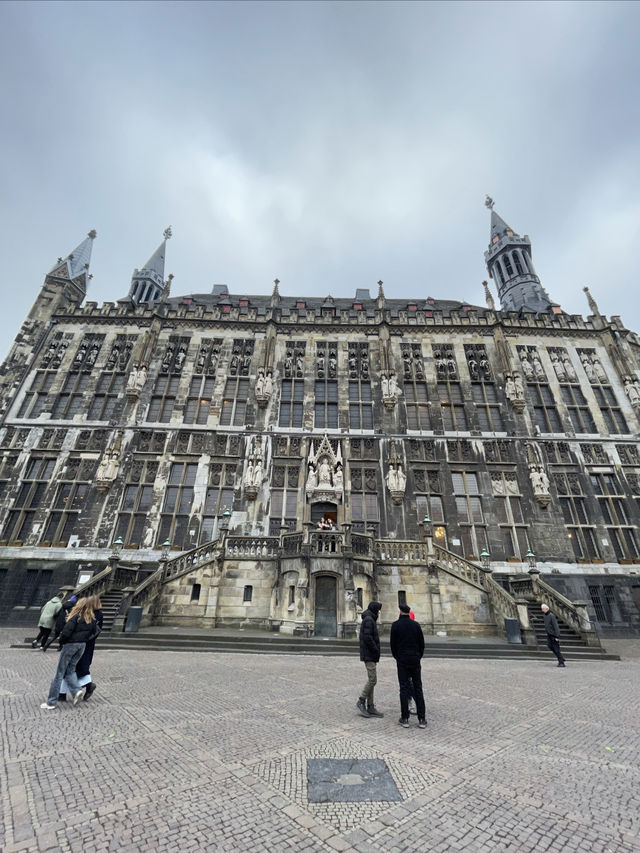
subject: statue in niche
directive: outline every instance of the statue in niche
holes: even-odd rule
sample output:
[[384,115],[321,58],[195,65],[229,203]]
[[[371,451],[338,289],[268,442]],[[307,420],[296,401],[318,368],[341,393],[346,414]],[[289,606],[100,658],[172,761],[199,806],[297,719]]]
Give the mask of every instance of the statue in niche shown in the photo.
[[397,383],[396,374],[392,372],[389,376],[389,394],[396,397],[400,395],[401,393],[400,389]]
[[455,378],[457,371],[455,361],[450,357],[447,362],[448,373],[450,377]]
[[316,489],[318,484],[317,479],[317,474],[315,469],[312,463],[309,463],[309,469],[307,478],[306,483],[306,491],[312,491]]
[[338,462],[334,473],[333,480],[333,484],[335,489],[343,490],[344,479],[342,467],[341,463]]
[[260,486],[262,482],[262,478],[263,474],[262,469],[262,460],[259,458],[257,458],[254,469],[253,476],[253,486]]
[[596,375],[598,380],[603,383],[607,383],[607,376],[605,371],[598,357],[594,355],[591,360]]
[[577,376],[572,364],[568,356],[565,352],[562,357],[562,361],[567,377],[570,381],[577,381]]
[[491,378],[491,371],[489,363],[487,358],[483,355],[480,360],[479,367],[486,380]]
[[331,487],[332,484],[331,479],[331,467],[326,457],[323,457],[318,468],[318,482],[319,488],[326,487]]
[[640,383],[636,380],[634,381],[632,377],[628,376],[624,380],[624,391],[631,404],[634,408],[640,406]]
[[93,366],[95,364],[99,351],[98,345],[94,342],[90,350],[85,363],[89,366]]
[[183,345],[182,347],[180,347],[176,357],[175,363],[177,370],[181,370],[183,365],[186,358],[186,349]]
[[519,374],[515,374],[513,378],[514,383],[516,391],[516,399],[524,400],[524,387],[522,378]]
[[447,368],[446,363],[442,357],[437,357],[436,367],[438,375],[444,377],[446,374]]
[[258,376],[256,381],[255,392],[257,397],[263,396],[264,392],[265,381],[264,372],[261,367],[258,372]]
[[520,359],[523,371],[527,380],[530,381],[534,378],[534,371],[532,366],[525,351],[520,352]]
[[561,381],[566,381],[566,376],[565,369],[563,363],[559,359],[556,353],[552,352],[550,355],[551,362],[558,379]]
[[390,464],[388,472],[386,478],[386,483],[388,488],[390,492],[398,491],[397,479],[397,475],[394,464]]
[[264,395],[268,397],[272,396],[273,388],[273,383],[272,372],[268,371],[265,379],[264,390]]
[[383,398],[389,396],[389,380],[385,374],[382,374],[381,381],[381,385]]
[[251,459],[249,459],[245,473],[244,480],[245,486],[253,486],[254,482],[254,467],[253,463]]
[[541,465],[530,465],[530,480],[532,485],[535,498],[541,507],[547,507],[550,501],[549,482],[549,478]]
[[468,360],[468,366],[471,379],[475,380],[478,379],[478,364],[472,354]]
[[337,361],[335,356],[332,353],[329,358],[329,374],[330,378],[335,377],[337,365]]
[[400,464],[396,463],[390,463],[388,472],[386,478],[386,483],[392,498],[393,504],[398,504],[402,503],[406,486],[406,478]]
[[532,355],[532,359],[535,375],[537,379],[545,380],[546,376],[541,361],[536,351]]
[[585,353],[580,353],[580,359],[586,374],[590,382],[596,381],[596,375],[588,355]]

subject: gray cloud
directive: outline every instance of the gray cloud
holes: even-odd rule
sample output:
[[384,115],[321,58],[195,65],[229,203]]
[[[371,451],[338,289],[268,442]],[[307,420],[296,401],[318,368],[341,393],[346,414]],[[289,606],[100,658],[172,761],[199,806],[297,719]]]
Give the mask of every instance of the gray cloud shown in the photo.
[[3,135],[0,139],[4,292],[12,296],[0,322],[7,347],[57,255],[68,253],[91,227],[97,228],[90,300],[114,300],[127,292],[132,269],[147,260],[170,222],[175,234],[167,252],[167,270],[175,274],[174,293],[208,291],[213,282],[226,281],[233,292],[268,293],[277,274],[283,294],[348,293],[383,278],[388,296],[449,296],[481,303],[489,219],[481,199],[490,191],[502,216],[519,232],[531,235],[537,269],[549,293],[569,312],[588,313],[581,286],[588,283],[605,314],[620,314],[630,328],[640,328],[634,258],[640,230],[639,114],[633,87],[640,71],[636,45],[640,6],[626,3],[155,3],[2,3],[0,6]]

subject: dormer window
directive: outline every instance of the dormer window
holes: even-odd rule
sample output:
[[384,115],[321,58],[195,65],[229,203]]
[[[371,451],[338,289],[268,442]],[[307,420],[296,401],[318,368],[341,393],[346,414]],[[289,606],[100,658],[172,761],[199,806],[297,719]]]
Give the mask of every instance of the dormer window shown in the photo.
[[417,311],[417,305],[413,303],[409,303],[407,307],[408,311],[413,312]]
[[243,308],[244,307],[248,307],[249,303],[249,300],[247,299],[240,299],[239,302],[239,307]]
[[353,310],[357,311],[361,311],[363,307],[362,304],[363,303],[353,303]]
[[305,301],[297,301],[296,304],[296,308],[299,309],[304,309],[306,308],[306,304]]
[[432,298],[428,298],[427,300],[427,304],[432,306],[435,304],[435,300]]
[[471,310],[471,306],[467,305],[463,305],[462,308],[463,311],[467,311]]
[[192,299],[188,297],[184,297],[183,300],[183,304],[188,305],[193,304],[193,299]]
[[225,304],[223,305],[222,306],[222,313],[229,314],[231,309],[231,307],[229,304]]

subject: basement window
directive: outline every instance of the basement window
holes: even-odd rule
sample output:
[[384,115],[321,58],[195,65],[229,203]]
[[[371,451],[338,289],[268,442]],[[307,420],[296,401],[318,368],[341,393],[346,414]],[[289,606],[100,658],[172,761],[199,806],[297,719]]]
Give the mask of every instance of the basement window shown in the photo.
[[201,585],[197,583],[192,584],[191,597],[191,601],[199,601],[200,594],[201,590]]
[[361,609],[363,608],[363,588],[357,588],[356,591],[356,602],[357,606]]
[[289,605],[293,605],[295,602],[295,589],[296,589],[295,585],[290,585],[289,588],[289,602],[288,600]]
[[243,603],[249,603],[252,601],[253,587],[250,585],[246,585],[244,588],[243,599]]

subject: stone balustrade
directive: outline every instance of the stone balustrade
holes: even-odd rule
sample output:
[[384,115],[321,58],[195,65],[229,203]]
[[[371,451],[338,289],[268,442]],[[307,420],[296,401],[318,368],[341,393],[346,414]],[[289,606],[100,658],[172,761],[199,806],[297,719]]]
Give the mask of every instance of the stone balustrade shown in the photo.
[[316,530],[311,532],[309,537],[311,552],[314,555],[328,555],[332,556],[342,552],[343,540],[343,535],[341,532]]
[[406,540],[376,540],[375,545],[375,552],[378,560],[394,563],[402,562],[403,563],[428,565],[429,559],[428,549],[426,543],[418,541]]
[[280,541],[280,537],[258,537],[230,536],[225,539],[224,547],[225,551],[225,557],[231,559],[273,559],[277,558]]
[[434,556],[438,566],[453,575],[479,588],[484,589],[484,577],[485,573],[480,567],[464,558],[437,545],[434,545]]

